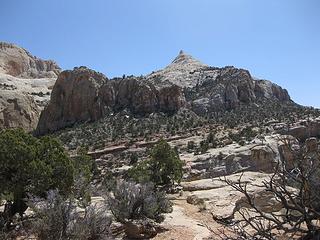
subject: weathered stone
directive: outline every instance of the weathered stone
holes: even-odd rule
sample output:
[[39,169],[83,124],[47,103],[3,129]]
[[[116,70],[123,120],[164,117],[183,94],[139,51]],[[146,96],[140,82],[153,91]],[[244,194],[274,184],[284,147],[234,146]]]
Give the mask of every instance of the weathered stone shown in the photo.
[[131,239],[147,239],[155,237],[157,234],[157,228],[155,223],[151,221],[144,222],[142,221],[132,221],[124,224],[125,233],[128,238]]
[[277,164],[276,159],[276,153],[273,152],[273,149],[268,146],[264,145],[260,146],[258,146],[251,149],[251,157],[252,165],[255,171],[262,171],[268,173],[269,173],[273,172],[274,168],[276,165]]
[[39,117],[40,112],[37,106],[31,97],[27,96],[23,94],[18,94],[7,91],[2,91],[0,95],[0,129],[7,128],[22,128],[28,131],[32,131],[36,127],[37,121]]
[[290,135],[302,141],[306,140],[307,138],[314,137],[319,137],[320,135],[320,119],[309,119],[307,120],[301,120],[297,122],[292,126],[285,128],[287,127],[285,127],[278,129],[278,132],[282,134],[289,135]]
[[27,78],[55,78],[59,73],[61,69],[59,67],[56,63],[50,60],[42,60],[33,56],[28,52],[24,49],[15,45],[7,43],[0,42],[0,72],[16,77]]
[[37,133],[43,133],[52,132],[64,127],[70,126],[77,122],[92,121],[96,120],[102,117],[103,115],[104,108],[101,108],[99,97],[99,89],[107,79],[104,75],[98,73],[83,67],[76,68],[72,71],[65,71],[60,74],[52,91],[50,103],[41,114],[37,128]]
[[198,205],[202,203],[203,203],[203,199],[199,199],[196,195],[190,195],[189,197],[188,195],[186,202],[187,200],[187,203],[194,205]]
[[24,49],[12,44],[0,42],[0,129],[7,128],[22,128],[27,131],[31,131],[36,127],[41,110],[46,104],[50,97],[51,88],[54,84],[57,75],[60,71],[60,68],[52,61],[48,61],[42,60],[33,56]]
[[313,137],[312,138],[308,138],[305,142],[306,148],[307,148],[307,152],[310,153],[318,151],[318,143],[317,138]]
[[180,87],[173,85],[157,88],[152,84],[143,80],[132,77],[121,79],[108,80],[104,75],[96,72],[85,67],[80,67],[70,71],[65,71],[60,74],[53,89],[50,102],[46,109],[42,112],[37,129],[37,134],[43,134],[80,123],[90,121],[95,121],[105,116],[112,111],[117,111],[127,109],[133,113],[143,115],[159,111],[173,113],[180,109],[185,103],[184,97]]

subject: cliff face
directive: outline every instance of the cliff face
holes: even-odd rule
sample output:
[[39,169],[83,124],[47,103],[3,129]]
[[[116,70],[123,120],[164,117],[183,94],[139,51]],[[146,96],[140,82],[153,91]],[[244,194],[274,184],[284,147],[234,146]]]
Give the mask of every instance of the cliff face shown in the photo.
[[121,78],[109,80],[103,75],[84,67],[76,68],[71,71],[65,71],[60,74],[53,89],[50,102],[41,115],[37,129],[37,134],[45,134],[81,122],[94,121],[107,115],[112,112],[125,109],[130,110],[133,114],[144,115],[159,111],[172,114],[182,108],[188,108],[199,114],[205,114],[214,111],[227,110],[236,108],[242,104],[249,104],[261,100],[286,102],[291,100],[286,90],[266,80],[254,80],[247,70],[230,67],[218,68],[205,65],[181,51],[173,62],[165,68],[146,76]]
[[43,108],[46,104],[50,97],[50,93],[60,69],[54,61],[46,60],[42,60],[33,56],[24,49],[15,45],[6,43],[0,42],[0,129],[6,128],[17,127],[23,128],[27,131],[32,131],[37,125],[40,113]]
[[12,44],[0,42],[0,72],[6,74],[10,75],[14,77],[25,78],[56,78],[61,70],[59,66],[53,61],[49,60],[43,60],[31,55],[29,52],[22,48]]
[[71,126],[75,123],[89,121],[94,121],[99,119],[114,111],[128,109],[136,114],[143,115],[158,111],[168,112],[172,113],[184,106],[185,102],[184,96],[181,88],[175,85],[167,86],[156,88],[154,84],[147,82],[146,80],[133,77],[121,79],[108,80],[104,75],[84,67],[80,67],[70,71],[65,71],[60,74],[53,89],[50,102],[41,115],[37,129],[37,134],[43,134],[55,131],[64,127]]

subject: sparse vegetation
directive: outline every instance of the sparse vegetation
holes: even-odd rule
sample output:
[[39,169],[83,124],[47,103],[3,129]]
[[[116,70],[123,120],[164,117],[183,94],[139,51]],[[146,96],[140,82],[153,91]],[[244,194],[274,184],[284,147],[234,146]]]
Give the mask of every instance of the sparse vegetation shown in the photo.
[[11,218],[17,213],[22,215],[27,208],[26,201],[28,194],[33,194],[39,196],[44,196],[47,191],[51,189],[59,189],[60,193],[66,195],[70,193],[73,182],[73,178],[74,168],[72,162],[67,155],[58,140],[50,137],[44,137],[40,139],[35,138],[21,130],[8,129],[0,132],[0,190],[1,198],[7,200],[6,211],[8,221],[5,225],[10,225]]
[[183,172],[182,168],[183,164],[179,157],[178,153],[173,149],[170,146],[166,141],[162,139],[154,146],[150,152],[150,159],[143,161],[139,163],[131,169],[130,169],[128,173],[129,177],[139,182],[145,182],[150,181],[158,185],[171,185],[175,182],[180,182],[182,177]]
[[83,215],[77,211],[75,202],[70,199],[66,200],[56,191],[50,191],[47,195],[47,199],[36,199],[34,198],[30,204],[35,213],[35,219],[32,224],[32,232],[36,235],[39,240],[54,240],[58,239],[65,240],[92,240],[107,239],[110,235],[110,230],[111,218],[107,216],[107,210],[105,206],[92,205],[85,208]]
[[171,204],[166,198],[163,192],[156,191],[154,185],[149,183],[145,184],[138,184],[134,182],[119,181],[116,187],[113,191],[109,196],[108,201],[111,210],[118,222],[126,223],[129,221],[143,219],[152,219],[158,222],[163,221],[162,213],[169,212],[171,208]]
[[237,182],[232,182],[226,179],[223,181],[234,189],[242,193],[245,197],[248,207],[241,208],[237,211],[241,215],[241,220],[233,222],[236,226],[235,237],[226,235],[221,232],[215,232],[216,235],[220,235],[220,239],[278,239],[277,237],[283,235],[306,240],[309,239],[320,239],[320,228],[319,224],[320,218],[320,199],[319,195],[320,161],[319,153],[317,149],[310,152],[305,145],[296,146],[292,145],[290,140],[284,142],[293,154],[294,158],[293,164],[288,162],[281,162],[275,169],[274,173],[268,181],[264,181],[262,186],[266,192],[272,194],[277,202],[273,204],[282,206],[282,210],[273,212],[265,211],[258,206],[253,195],[248,190],[248,184],[242,181],[241,176]]

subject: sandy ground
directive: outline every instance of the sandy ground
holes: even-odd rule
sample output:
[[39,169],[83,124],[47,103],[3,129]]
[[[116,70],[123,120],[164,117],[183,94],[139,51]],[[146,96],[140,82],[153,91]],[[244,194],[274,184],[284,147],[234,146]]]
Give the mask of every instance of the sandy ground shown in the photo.
[[208,227],[212,229],[222,228],[222,226],[213,220],[209,212],[204,211],[200,212],[199,207],[191,204],[188,204],[185,199],[180,199],[172,201],[174,202],[173,212],[167,215],[166,219],[162,225],[169,230],[159,234],[153,239],[162,240],[169,239],[173,240],[177,239],[182,240],[196,240],[207,239],[212,235]]

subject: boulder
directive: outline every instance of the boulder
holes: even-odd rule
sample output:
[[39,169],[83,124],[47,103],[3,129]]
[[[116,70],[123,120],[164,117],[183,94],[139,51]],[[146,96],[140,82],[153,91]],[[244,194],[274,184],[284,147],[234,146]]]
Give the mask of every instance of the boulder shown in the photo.
[[22,128],[28,131],[32,131],[36,126],[37,122],[39,118],[40,112],[37,106],[34,101],[31,97],[21,93],[13,93],[9,91],[1,91],[0,98],[0,129],[7,128]]
[[306,148],[307,148],[307,152],[310,153],[317,152],[318,150],[318,142],[317,138],[313,137],[312,138],[308,138],[305,142]]
[[203,199],[199,199],[196,195],[190,195],[189,197],[188,195],[186,202],[187,200],[187,203],[194,205],[198,205],[203,203]]
[[273,172],[275,165],[276,167],[277,161],[276,154],[271,147],[270,147],[266,145],[260,145],[262,146],[257,146],[251,149],[251,154],[252,168],[256,171],[262,171],[268,173],[269,173]]
[[157,233],[157,228],[156,223],[152,222],[151,220],[141,221],[135,220],[137,221],[131,221],[124,224],[125,233],[128,238],[131,239],[147,239],[152,238],[156,236],[158,232]]

